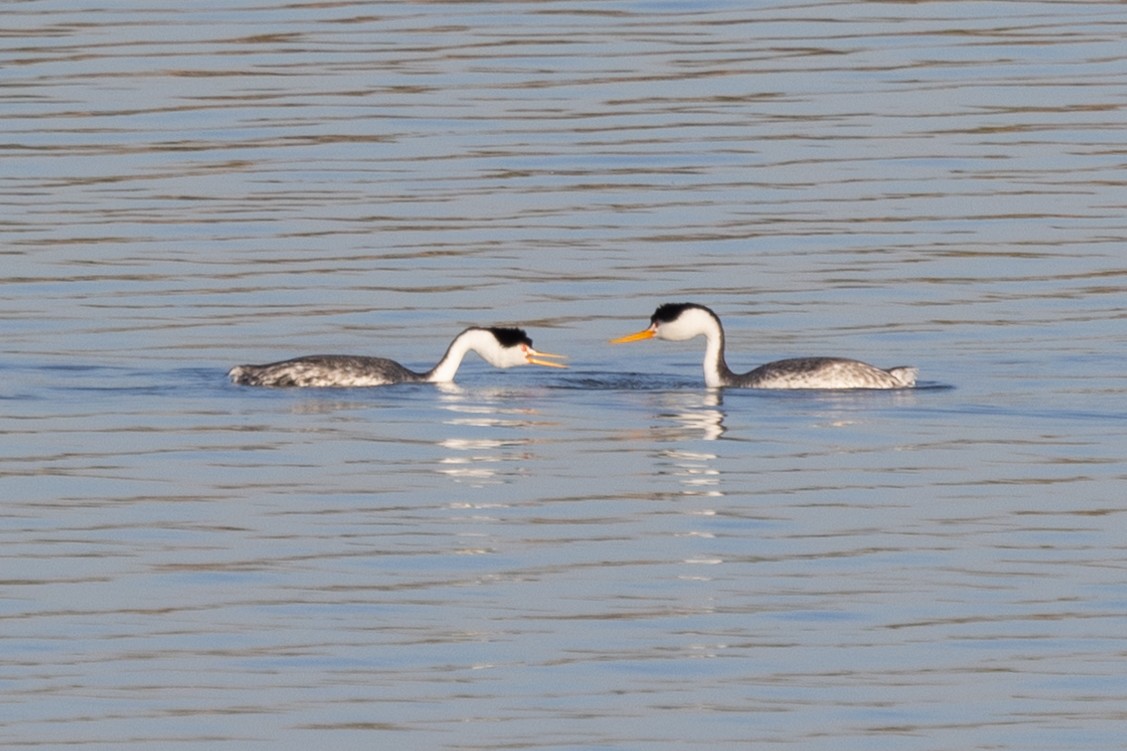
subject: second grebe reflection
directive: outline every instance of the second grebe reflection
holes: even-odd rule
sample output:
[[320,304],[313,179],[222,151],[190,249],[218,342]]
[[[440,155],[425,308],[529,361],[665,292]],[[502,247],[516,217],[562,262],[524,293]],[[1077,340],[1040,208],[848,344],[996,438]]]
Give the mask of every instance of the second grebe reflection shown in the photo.
[[717,440],[727,431],[724,425],[725,414],[721,408],[722,402],[722,392],[714,389],[704,391],[661,392],[660,403],[664,410],[658,413],[658,417],[670,420],[673,425],[657,427],[661,438],[677,440]]
[[[722,393],[716,390],[703,391],[663,392],[660,396],[661,409],[656,416],[673,424],[656,427],[657,438],[661,441],[674,441],[681,443],[692,441],[715,441],[725,433]],[[724,495],[721,486],[721,473],[715,465],[718,457],[715,453],[682,447],[678,448],[661,448],[658,452],[662,467],[659,472],[675,477],[681,486],[681,495],[719,497]]]

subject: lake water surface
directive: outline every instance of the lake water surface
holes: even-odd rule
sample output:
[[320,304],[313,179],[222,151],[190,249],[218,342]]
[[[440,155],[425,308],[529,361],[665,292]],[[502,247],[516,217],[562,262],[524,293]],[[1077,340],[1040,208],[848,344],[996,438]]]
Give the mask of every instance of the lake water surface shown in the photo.
[[[1127,254],[1127,6],[1117,2],[647,3],[121,3],[11,3],[0,36],[0,316],[0,744],[7,748],[311,749],[1127,749]],[[456,385],[286,391],[232,386],[229,366],[322,352],[384,355],[425,370],[464,326],[524,325],[541,349],[569,354],[570,370],[497,370],[468,358]],[[881,393],[714,391],[702,387],[702,342],[606,343],[643,327],[660,302],[706,303],[724,318],[734,370],[789,356],[829,354],[921,368],[920,389]]]

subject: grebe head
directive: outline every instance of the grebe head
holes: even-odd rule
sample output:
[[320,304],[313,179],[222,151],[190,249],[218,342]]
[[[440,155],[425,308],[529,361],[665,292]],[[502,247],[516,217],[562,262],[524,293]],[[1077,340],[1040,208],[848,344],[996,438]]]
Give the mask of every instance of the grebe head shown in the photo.
[[472,337],[469,344],[484,360],[495,367],[502,368],[532,364],[565,369],[565,365],[551,361],[544,358],[562,358],[566,356],[536,351],[532,345],[532,341],[521,328],[496,328],[468,329],[463,335]]
[[707,307],[692,303],[668,303],[659,306],[651,317],[651,325],[646,329],[626,336],[611,340],[615,344],[653,338],[675,341],[680,341],[721,331],[718,317]]

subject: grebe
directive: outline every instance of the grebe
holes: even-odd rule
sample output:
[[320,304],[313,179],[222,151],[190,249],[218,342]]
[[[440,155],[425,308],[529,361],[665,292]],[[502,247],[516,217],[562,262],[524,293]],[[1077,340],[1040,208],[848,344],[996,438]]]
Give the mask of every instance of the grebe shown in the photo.
[[258,386],[339,387],[364,387],[403,383],[451,383],[467,351],[474,351],[490,364],[499,368],[530,364],[561,368],[566,366],[540,358],[560,358],[565,356],[539,352],[534,349],[531,340],[522,329],[470,327],[454,338],[438,365],[424,373],[417,373],[392,360],[375,357],[347,355],[313,355],[262,365],[242,365],[232,368],[228,374],[233,383]]
[[736,387],[774,389],[844,389],[853,388],[886,389],[907,388],[915,385],[918,369],[906,365],[885,370],[856,360],[828,357],[808,357],[779,360],[761,366],[747,373],[737,374],[731,371],[724,360],[724,333],[719,317],[707,307],[691,303],[669,304],[659,306],[651,317],[651,325],[642,331],[612,340],[614,344],[652,338],[680,341],[703,335],[708,340],[703,365],[707,387]]

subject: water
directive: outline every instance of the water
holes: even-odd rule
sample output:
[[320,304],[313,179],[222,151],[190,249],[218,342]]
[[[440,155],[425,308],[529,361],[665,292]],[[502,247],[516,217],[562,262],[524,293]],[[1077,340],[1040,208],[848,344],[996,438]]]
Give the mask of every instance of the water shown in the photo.
[[[1127,11],[1118,3],[563,3],[163,5],[33,2],[7,8],[0,70],[0,220],[3,236],[0,474],[0,740],[6,748],[507,748],[1125,749],[1127,573],[1122,496],[1126,383],[1123,77]],[[523,324],[542,350],[570,354],[571,370],[494,370],[468,359],[455,386],[309,391],[236,388],[225,381],[228,366],[319,352],[377,354],[426,369],[463,326]],[[922,388],[902,393],[761,393],[702,389],[701,342],[610,345],[667,300],[704,302],[724,317],[734,370],[793,355],[831,354],[920,367]]]

